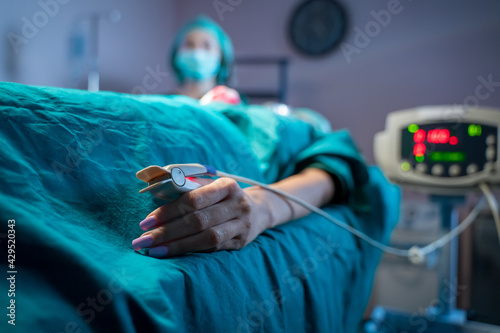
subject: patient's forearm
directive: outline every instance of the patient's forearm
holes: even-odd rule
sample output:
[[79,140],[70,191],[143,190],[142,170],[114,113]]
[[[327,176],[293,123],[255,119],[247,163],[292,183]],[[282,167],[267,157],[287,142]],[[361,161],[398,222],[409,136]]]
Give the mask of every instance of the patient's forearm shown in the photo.
[[[315,206],[319,207],[329,202],[333,197],[335,189],[334,183],[330,175],[323,170],[314,168],[307,168],[300,173],[287,178],[270,186],[295,196]],[[261,218],[266,219],[265,225],[270,228],[294,219],[302,217],[308,214],[309,210],[300,205],[289,200],[277,194],[258,187],[253,187],[244,190],[258,203],[262,210]]]

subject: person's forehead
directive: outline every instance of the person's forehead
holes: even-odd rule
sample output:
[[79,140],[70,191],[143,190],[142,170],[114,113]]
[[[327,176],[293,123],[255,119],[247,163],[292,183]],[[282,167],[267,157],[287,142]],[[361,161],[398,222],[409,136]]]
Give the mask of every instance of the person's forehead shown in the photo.
[[211,42],[218,43],[216,36],[214,36],[214,34],[207,30],[203,29],[199,28],[201,29],[194,29],[188,32],[185,38],[187,41],[187,39],[194,40],[207,40]]

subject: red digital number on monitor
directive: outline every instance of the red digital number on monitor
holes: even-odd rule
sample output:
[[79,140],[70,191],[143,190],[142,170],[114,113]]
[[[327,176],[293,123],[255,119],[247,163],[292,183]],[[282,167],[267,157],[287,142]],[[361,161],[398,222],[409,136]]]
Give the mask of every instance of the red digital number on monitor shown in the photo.
[[[455,136],[450,136],[450,133],[448,129],[435,129],[431,130],[427,133],[422,129],[418,129],[414,134],[414,142],[418,144],[419,143],[424,143],[427,138],[427,142],[432,143],[437,143],[444,144],[449,143],[452,145],[456,145],[458,142],[458,138]],[[419,148],[418,151],[422,151],[422,148]]]
[[429,130],[428,134],[427,135],[427,141],[430,143],[448,143],[450,137],[450,133],[448,129],[435,129],[433,130]]

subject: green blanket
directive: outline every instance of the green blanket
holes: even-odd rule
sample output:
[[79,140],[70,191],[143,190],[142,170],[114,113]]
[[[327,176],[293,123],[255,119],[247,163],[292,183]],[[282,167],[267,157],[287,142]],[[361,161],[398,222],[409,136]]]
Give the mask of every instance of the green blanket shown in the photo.
[[[150,196],[137,193],[144,185],[134,174],[145,166],[178,163],[203,163],[224,171],[271,183],[312,165],[336,174],[342,184],[345,202],[327,207],[328,213],[386,243],[398,216],[399,190],[388,183],[377,168],[366,166],[346,130],[323,134],[309,124],[296,119],[279,116],[260,106],[230,106],[222,104],[201,107],[193,99],[177,96],[136,96],[112,93],[93,93],[66,89],[33,87],[0,82],[0,202],[2,265],[4,273],[15,278],[1,283],[3,317],[0,332],[27,332],[194,332],[304,332],[355,332],[368,299],[380,252],[321,217],[311,215],[265,232],[242,250],[188,255],[161,260],[145,256],[132,250],[131,241],[142,233],[137,223],[157,206]],[[15,261],[7,262],[7,244],[15,251]],[[7,306],[15,299],[15,320]],[[15,243],[7,241],[15,235]]]

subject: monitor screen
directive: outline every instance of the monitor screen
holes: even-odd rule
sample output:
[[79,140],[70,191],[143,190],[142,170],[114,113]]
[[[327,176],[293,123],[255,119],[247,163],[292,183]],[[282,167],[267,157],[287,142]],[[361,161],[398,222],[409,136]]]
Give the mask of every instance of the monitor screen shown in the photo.
[[483,170],[485,164],[495,159],[497,136],[497,127],[476,123],[464,123],[431,123],[423,124],[413,123],[406,128],[402,129],[401,156],[402,163],[401,167],[405,172],[413,168],[418,172],[443,177],[449,176],[454,177],[474,173]]

